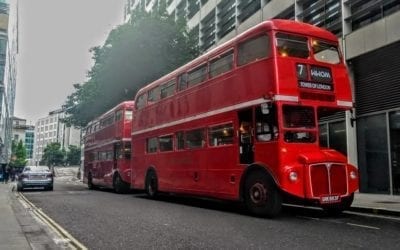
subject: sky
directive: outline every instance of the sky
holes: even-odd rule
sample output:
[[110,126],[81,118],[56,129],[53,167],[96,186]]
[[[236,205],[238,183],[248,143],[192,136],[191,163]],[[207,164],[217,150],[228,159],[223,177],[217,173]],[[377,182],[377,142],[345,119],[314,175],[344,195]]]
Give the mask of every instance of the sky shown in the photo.
[[26,119],[28,124],[34,124],[36,120],[47,116],[49,112],[60,108],[67,98],[73,91],[73,84],[86,82],[87,78],[87,73],[93,65],[92,54],[88,51],[91,47],[103,45],[110,31],[123,22],[123,13],[125,0],[19,0],[19,47],[15,109],[14,116]]

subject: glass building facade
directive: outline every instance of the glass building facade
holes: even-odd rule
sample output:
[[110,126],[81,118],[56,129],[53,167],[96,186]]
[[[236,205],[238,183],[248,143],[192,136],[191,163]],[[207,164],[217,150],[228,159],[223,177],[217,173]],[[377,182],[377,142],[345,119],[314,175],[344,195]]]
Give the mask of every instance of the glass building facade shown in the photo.
[[14,111],[15,90],[16,80],[16,68],[17,46],[18,41],[17,38],[17,31],[18,29],[16,20],[17,16],[17,0],[0,0],[0,164],[8,164],[11,152],[12,128],[12,118]]

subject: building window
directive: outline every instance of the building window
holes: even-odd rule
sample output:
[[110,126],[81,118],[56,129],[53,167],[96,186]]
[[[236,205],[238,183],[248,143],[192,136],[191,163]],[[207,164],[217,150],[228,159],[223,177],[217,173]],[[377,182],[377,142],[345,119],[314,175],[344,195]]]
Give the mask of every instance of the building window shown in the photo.
[[390,134],[390,141],[391,163],[391,169],[393,181],[392,180],[393,186],[393,193],[399,196],[400,192],[400,111],[389,112]]
[[377,193],[382,193],[389,194],[390,185],[389,184],[389,168],[387,132],[386,114],[380,114],[366,117],[359,117],[357,120],[357,133],[358,155],[358,161],[360,176],[360,192]]
[[318,1],[307,0],[309,1],[304,1],[300,2],[302,11],[299,15],[303,22],[309,23],[326,29],[339,36],[342,32],[341,10],[340,0]]
[[191,19],[200,9],[200,2],[196,0],[197,1],[191,1],[189,0],[188,3],[188,19]]
[[236,14],[235,8],[236,8],[235,2],[230,0],[223,0],[218,4],[217,9],[217,16],[218,24],[217,22],[218,34],[217,32],[218,38],[222,38],[223,37],[235,28]]
[[259,0],[239,0],[238,3],[238,10],[239,12],[238,19],[240,23],[244,22],[245,20],[251,16],[256,12],[261,9],[261,1]]
[[215,10],[214,8],[201,22],[201,28],[200,32],[201,48],[204,51],[211,47],[211,46],[215,44],[216,41],[215,36],[216,29],[215,20]]

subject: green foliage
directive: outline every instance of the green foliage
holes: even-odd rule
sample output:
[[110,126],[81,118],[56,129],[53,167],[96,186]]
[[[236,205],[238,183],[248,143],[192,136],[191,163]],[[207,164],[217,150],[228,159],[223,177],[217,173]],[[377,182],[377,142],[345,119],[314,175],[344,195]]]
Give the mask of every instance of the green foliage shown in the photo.
[[23,168],[26,164],[27,163],[26,156],[27,155],[25,146],[21,140],[17,143],[14,139],[12,142],[12,155],[10,163],[11,168],[12,167],[19,168]]
[[66,153],[64,149],[61,148],[61,144],[57,142],[55,142],[47,145],[43,152],[43,154],[42,158],[40,162],[41,165],[46,165],[50,167],[51,166],[64,165]]
[[91,48],[95,64],[88,73],[89,80],[82,84],[75,84],[73,93],[69,95],[63,107],[68,115],[63,121],[76,127],[83,127],[91,120],[124,100],[132,100],[139,89],[149,83],[172,71],[195,57],[199,54],[197,43],[187,31],[185,20],[175,21],[166,14],[165,5],[162,0],[159,6],[150,13],[141,10],[133,11],[131,21],[118,27],[110,32],[104,46]]
[[69,165],[79,165],[80,163],[81,153],[81,149],[78,147],[74,145],[70,145],[68,149],[67,156],[66,164],[67,163]]

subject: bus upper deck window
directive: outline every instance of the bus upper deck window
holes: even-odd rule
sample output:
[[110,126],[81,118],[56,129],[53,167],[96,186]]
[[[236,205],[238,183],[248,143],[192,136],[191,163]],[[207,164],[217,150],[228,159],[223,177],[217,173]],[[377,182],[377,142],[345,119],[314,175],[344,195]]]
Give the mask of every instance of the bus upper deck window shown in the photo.
[[270,50],[269,39],[268,35],[264,34],[263,35],[256,37],[239,44],[238,49],[238,63],[237,61],[238,66],[240,66],[268,57],[270,53],[269,52]]
[[282,33],[278,33],[276,34],[277,42],[277,50],[280,56],[285,57],[287,57],[308,58],[310,53],[308,48],[307,39],[306,37]]
[[316,61],[328,63],[333,64],[339,64],[340,62],[340,57],[338,49],[339,48],[335,45],[320,41],[316,40],[313,40],[312,45],[313,52],[314,58]]

